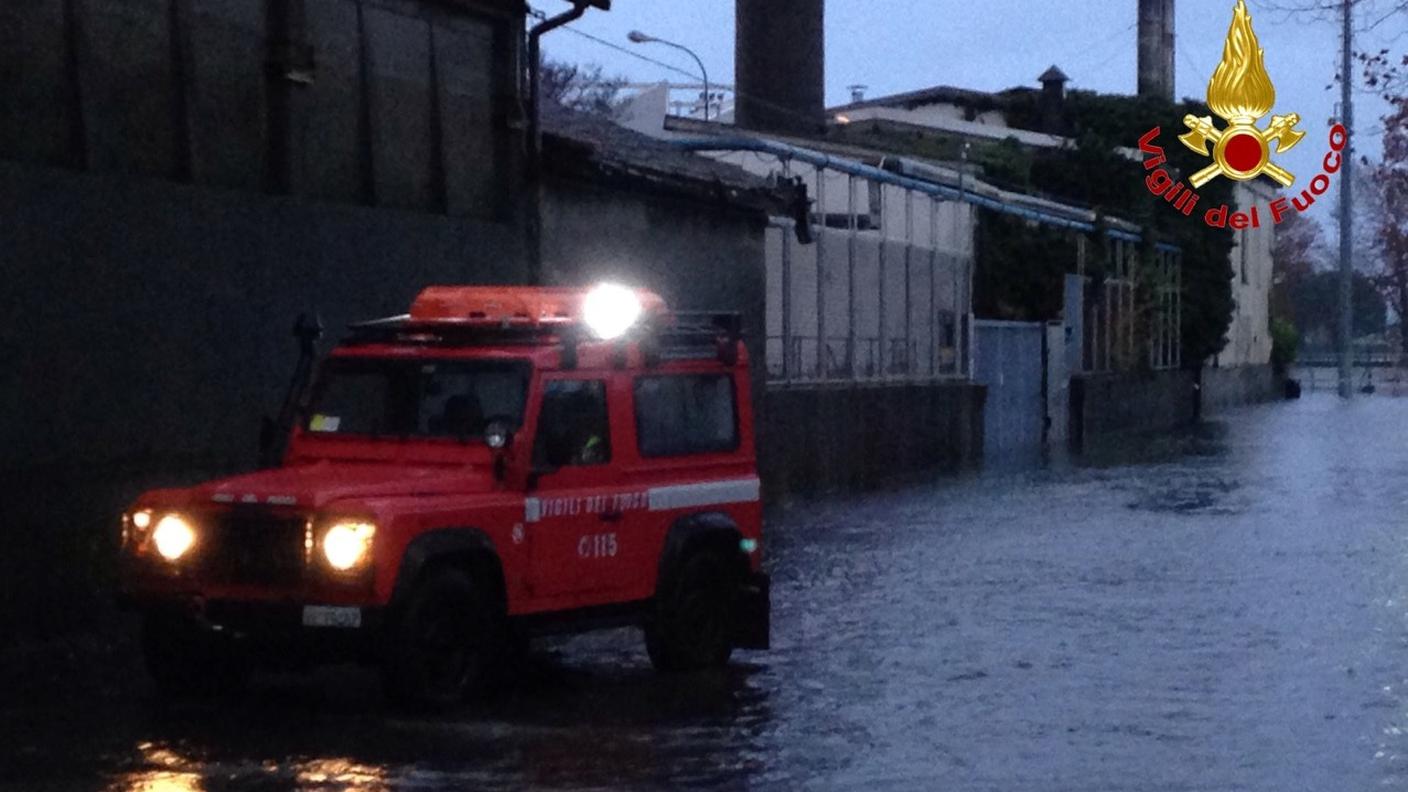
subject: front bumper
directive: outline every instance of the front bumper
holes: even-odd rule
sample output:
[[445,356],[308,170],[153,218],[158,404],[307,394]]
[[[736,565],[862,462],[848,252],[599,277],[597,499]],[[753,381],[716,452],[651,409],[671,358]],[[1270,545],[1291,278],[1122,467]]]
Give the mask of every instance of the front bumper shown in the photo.
[[171,596],[129,598],[124,603],[148,617],[177,622],[194,631],[228,643],[231,648],[277,665],[299,666],[320,662],[375,659],[380,648],[386,609],[371,606],[321,605],[284,601],[264,602],[210,599],[194,595]]
[[750,575],[740,588],[735,603],[734,625],[735,631],[734,643],[738,648],[766,650],[770,648],[770,578],[766,573],[758,572]]

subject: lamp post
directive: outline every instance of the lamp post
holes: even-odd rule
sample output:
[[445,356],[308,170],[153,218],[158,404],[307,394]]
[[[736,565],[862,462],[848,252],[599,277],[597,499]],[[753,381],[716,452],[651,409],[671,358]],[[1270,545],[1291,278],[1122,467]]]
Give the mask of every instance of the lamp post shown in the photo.
[[633,30],[627,35],[630,41],[637,44],[654,43],[662,44],[682,51],[694,58],[699,68],[703,78],[704,92],[704,120],[708,122],[711,101],[708,75],[703,61],[696,53],[683,45],[648,35],[638,30]]

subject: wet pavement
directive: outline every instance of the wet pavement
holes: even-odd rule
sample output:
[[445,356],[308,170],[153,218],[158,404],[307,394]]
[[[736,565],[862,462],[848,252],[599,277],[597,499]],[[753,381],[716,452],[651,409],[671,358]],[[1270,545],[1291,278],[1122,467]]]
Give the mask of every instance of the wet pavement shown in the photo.
[[71,683],[66,693],[37,688],[0,700],[0,789],[133,791],[711,788],[726,789],[1175,790],[1357,790],[1408,784],[1408,399],[1365,398],[1346,404],[1318,393],[1299,402],[1236,410],[1186,436],[1131,443],[1032,471],[967,477],[790,509],[769,523],[769,565],[774,578],[774,652],[740,654],[730,669],[680,678],[654,674],[634,631],[603,633],[544,646],[503,690],[454,718],[424,719],[395,714],[383,705],[372,676],[349,669],[266,679],[239,702],[158,707],[129,657],[103,670],[118,686]]

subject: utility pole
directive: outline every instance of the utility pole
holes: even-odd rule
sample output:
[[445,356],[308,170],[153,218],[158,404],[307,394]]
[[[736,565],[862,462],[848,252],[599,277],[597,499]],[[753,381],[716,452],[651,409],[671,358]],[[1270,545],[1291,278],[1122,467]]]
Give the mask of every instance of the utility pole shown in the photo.
[[1339,276],[1339,396],[1347,399],[1352,397],[1352,324],[1353,185],[1352,170],[1354,158],[1353,153],[1352,61],[1353,39],[1352,16],[1353,0],[1342,0],[1342,32],[1341,119],[1347,134],[1347,140],[1341,175],[1341,189],[1339,227],[1340,247]]

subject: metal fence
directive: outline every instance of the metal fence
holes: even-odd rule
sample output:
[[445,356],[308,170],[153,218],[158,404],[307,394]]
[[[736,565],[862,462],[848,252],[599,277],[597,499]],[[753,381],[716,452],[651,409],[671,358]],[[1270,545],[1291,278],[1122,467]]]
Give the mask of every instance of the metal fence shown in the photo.
[[[1108,270],[1101,280],[1086,275],[1083,308],[1082,370],[1088,372],[1129,371],[1146,361],[1149,368],[1160,371],[1181,366],[1181,254],[1176,250],[1160,247],[1155,252],[1150,266],[1141,268],[1138,244],[1108,237],[1104,242]],[[1084,276],[1087,271],[1087,240],[1081,238],[1078,244],[1078,272]]]

